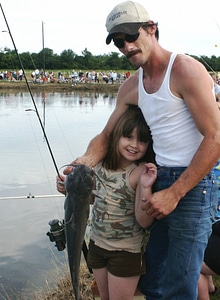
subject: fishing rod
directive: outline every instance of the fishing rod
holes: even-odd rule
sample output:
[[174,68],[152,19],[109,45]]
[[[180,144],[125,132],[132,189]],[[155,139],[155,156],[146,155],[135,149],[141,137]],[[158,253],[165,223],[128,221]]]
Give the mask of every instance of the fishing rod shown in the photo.
[[20,64],[21,68],[22,69],[25,81],[26,84],[30,95],[35,109],[34,110],[30,109],[26,110],[29,111],[34,111],[36,114],[38,118],[46,143],[50,154],[58,177],[60,177],[59,171],[49,142],[44,126],[40,117],[38,109],[32,93],[30,86],[28,82],[24,68],[19,54],[18,53],[14,40],[9,26],[3,9],[1,3],[0,4],[1,10],[6,24],[7,28],[9,34],[14,47],[15,52]]
[[200,58],[210,69],[212,71],[215,73],[216,73],[210,65],[206,62],[204,58],[200,55]]
[[13,196],[0,197],[0,201],[5,200],[12,200],[25,199],[29,199],[44,198],[62,197],[64,195],[59,194],[49,195],[51,194],[39,195],[33,195],[30,193],[26,196],[17,196],[13,197]]

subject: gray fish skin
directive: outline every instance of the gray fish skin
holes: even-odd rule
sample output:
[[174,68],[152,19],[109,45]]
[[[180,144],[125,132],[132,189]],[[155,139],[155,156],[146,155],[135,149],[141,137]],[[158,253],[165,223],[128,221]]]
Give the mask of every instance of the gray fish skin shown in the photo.
[[94,185],[94,171],[85,165],[74,165],[72,172],[67,175],[65,180],[66,196],[64,205],[65,215],[64,219],[65,221],[65,229],[67,248],[68,258],[70,271],[75,299],[78,300],[82,300],[80,293],[79,286],[79,276],[81,256],[82,247],[84,239],[90,208],[90,203],[89,205],[90,198]]

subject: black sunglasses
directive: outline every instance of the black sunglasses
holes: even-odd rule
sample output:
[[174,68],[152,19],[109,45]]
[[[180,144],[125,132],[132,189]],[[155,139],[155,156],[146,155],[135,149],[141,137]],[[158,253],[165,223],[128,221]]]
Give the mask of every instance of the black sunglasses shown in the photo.
[[138,38],[140,34],[139,32],[135,33],[137,34],[131,35],[126,34],[124,38],[113,38],[114,45],[118,48],[124,48],[125,44],[124,41],[128,42],[129,43],[135,42]]

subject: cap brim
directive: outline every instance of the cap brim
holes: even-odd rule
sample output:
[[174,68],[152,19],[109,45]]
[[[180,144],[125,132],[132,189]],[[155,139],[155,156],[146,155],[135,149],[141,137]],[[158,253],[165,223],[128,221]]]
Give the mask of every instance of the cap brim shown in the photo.
[[139,28],[140,28],[142,23],[125,23],[116,26],[111,29],[106,39],[106,43],[107,45],[111,43],[113,36],[117,33],[122,33],[130,35],[133,35],[137,33]]

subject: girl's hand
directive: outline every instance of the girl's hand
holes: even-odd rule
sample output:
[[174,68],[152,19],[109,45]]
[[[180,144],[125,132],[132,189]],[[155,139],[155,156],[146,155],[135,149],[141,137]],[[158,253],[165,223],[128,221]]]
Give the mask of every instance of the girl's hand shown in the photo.
[[157,177],[157,168],[155,164],[151,163],[146,163],[145,166],[146,167],[144,171],[143,172],[140,177],[140,181],[141,187],[146,188],[152,187]]
[[57,191],[65,195],[66,193],[64,182],[65,180],[65,176],[61,175],[60,175],[56,177],[56,185]]

